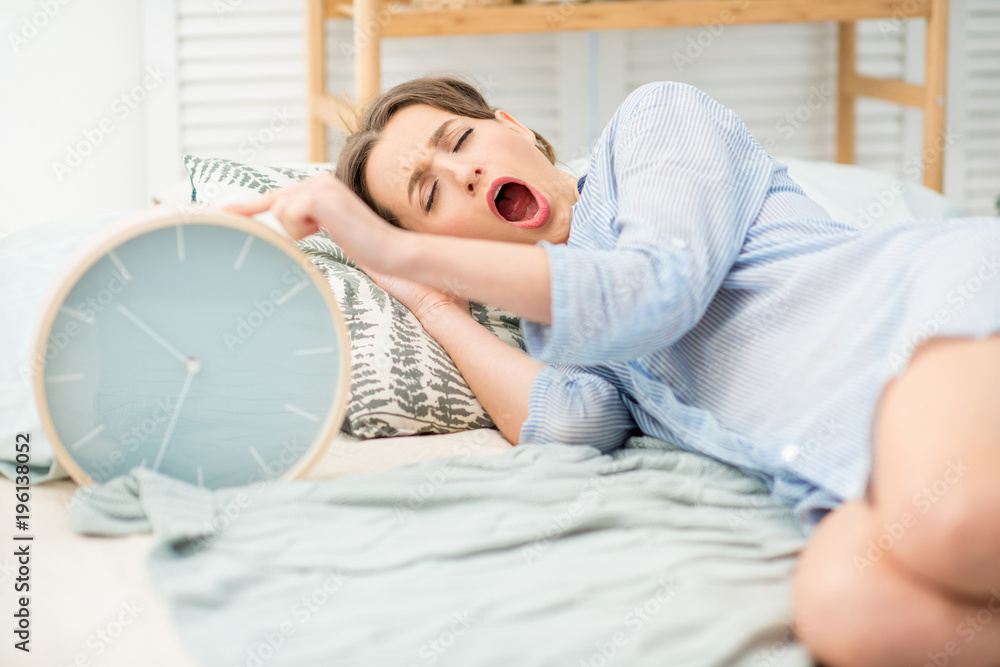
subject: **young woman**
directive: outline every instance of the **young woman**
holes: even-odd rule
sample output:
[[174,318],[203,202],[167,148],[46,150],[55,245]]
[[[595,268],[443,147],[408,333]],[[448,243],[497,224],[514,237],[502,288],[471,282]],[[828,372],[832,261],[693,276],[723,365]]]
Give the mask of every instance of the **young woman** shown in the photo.
[[[794,605],[797,633],[818,659],[830,665],[1000,665],[1000,260],[1000,221],[990,218],[917,221],[864,235],[831,219],[759,145],[736,115],[694,87],[677,83],[652,83],[634,90],[617,110],[593,150],[586,176],[578,180],[556,168],[550,145],[504,110],[495,112],[472,86],[449,78],[423,78],[399,85],[375,100],[338,158],[337,175],[321,175],[233,210],[248,215],[271,209],[291,236],[300,238],[323,229],[382,286],[409,307],[449,354],[509,441],[582,443],[610,452],[635,429],[730,463],[762,479],[811,536],[797,574]],[[520,316],[529,355],[508,347],[467,315],[467,299],[503,307]]]

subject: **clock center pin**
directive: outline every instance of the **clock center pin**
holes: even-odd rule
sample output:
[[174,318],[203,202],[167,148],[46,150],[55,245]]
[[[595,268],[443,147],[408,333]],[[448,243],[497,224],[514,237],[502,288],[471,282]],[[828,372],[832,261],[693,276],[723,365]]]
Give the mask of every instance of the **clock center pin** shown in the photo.
[[201,364],[200,360],[194,357],[188,357],[184,364],[186,372],[190,374],[196,374],[200,372],[201,368]]

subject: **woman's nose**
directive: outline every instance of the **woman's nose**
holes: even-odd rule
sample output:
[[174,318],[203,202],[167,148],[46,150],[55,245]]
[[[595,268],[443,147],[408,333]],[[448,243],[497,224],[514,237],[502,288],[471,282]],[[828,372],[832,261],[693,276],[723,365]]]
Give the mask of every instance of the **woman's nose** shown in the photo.
[[468,167],[464,180],[467,193],[471,195],[474,195],[481,190],[483,179],[482,169],[478,167]]

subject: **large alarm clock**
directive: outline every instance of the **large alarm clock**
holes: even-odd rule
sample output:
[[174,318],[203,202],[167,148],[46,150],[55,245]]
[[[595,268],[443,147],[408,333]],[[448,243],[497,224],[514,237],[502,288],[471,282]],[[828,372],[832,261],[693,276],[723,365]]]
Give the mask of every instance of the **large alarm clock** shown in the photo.
[[344,420],[350,377],[349,337],[338,305],[324,277],[292,242],[258,220],[222,211],[170,212],[131,216],[107,229],[74,256],[43,306],[36,336],[34,389],[41,418],[59,464],[80,484],[98,484],[140,466],[207,488],[245,485],[263,480],[290,479],[307,470],[339,430]]

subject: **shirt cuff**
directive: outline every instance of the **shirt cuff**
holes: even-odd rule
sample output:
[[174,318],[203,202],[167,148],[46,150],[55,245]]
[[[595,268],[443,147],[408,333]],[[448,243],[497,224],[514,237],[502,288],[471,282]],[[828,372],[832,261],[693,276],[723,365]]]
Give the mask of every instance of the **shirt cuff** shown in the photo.
[[546,251],[548,259],[550,280],[551,326],[521,317],[520,321],[527,353],[534,359],[548,363],[561,363],[559,356],[569,342],[569,314],[572,310],[570,301],[572,294],[568,286],[571,267],[567,256],[568,246],[542,240],[535,243]]
[[547,363],[539,371],[534,380],[529,393],[529,401],[528,414],[522,425],[519,435],[518,444],[534,443],[539,444],[548,444],[552,442],[551,438],[545,434],[545,426],[551,417],[545,408],[550,388],[557,375],[555,367]]

